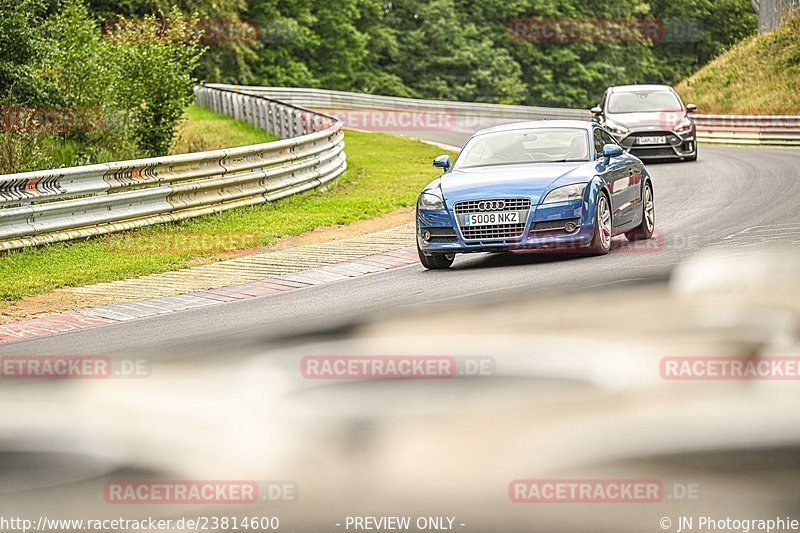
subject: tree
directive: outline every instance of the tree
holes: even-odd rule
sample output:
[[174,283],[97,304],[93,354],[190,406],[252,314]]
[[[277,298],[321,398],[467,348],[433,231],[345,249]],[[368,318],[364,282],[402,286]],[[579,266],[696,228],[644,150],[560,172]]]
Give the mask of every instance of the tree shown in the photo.
[[257,51],[263,28],[247,18],[248,0],[88,0],[91,11],[104,27],[112,26],[122,19],[131,20],[143,20],[151,16],[160,16],[176,7],[185,15],[198,15],[196,29],[203,32],[200,43],[206,46],[206,50],[198,64],[194,75],[201,80],[209,80],[222,83],[250,83],[254,82],[253,67],[258,61]]
[[750,0],[685,0],[679,4],[662,0],[650,0],[654,16],[665,22],[667,30],[666,38],[654,47],[660,78],[667,83],[675,83],[694,72],[735,43],[753,34],[757,28],[757,15],[752,8]]
[[43,0],[0,0],[0,99],[5,106],[17,99],[28,100],[34,98],[37,92],[32,77],[32,65],[37,55],[38,44],[40,40],[40,29],[46,16],[46,6]]
[[453,0],[434,0],[430,2],[419,0],[410,0],[391,5],[386,14],[386,24],[395,29],[398,44],[395,60],[387,64],[386,69],[405,83],[417,96],[438,99],[449,99],[507,103],[515,103],[524,99],[526,87],[521,78],[521,69],[505,48],[495,46],[491,34],[483,23],[479,26],[466,10],[458,9]]
[[167,155],[178,119],[193,99],[193,88],[197,81],[192,75],[202,53],[198,37],[194,30],[198,21],[197,17],[185,17],[176,6],[165,16],[148,15],[135,24],[127,24],[125,19],[120,19],[120,31],[108,43],[110,56],[107,61],[117,69],[110,87],[117,107],[124,110],[132,124],[137,143],[151,155]]

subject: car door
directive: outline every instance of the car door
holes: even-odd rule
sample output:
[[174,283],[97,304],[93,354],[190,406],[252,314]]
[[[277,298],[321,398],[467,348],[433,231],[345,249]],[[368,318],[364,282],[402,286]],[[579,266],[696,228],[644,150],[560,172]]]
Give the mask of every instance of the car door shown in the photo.
[[[626,219],[621,211],[620,207],[624,205],[630,192],[628,188],[629,177],[628,173],[629,167],[629,161],[624,152],[622,156],[613,158],[604,167],[603,171],[600,175],[606,183],[609,192],[611,196],[610,200],[613,217],[613,228],[625,223]],[[605,144],[617,144],[610,135],[600,128],[596,127],[593,133],[595,147],[600,161],[603,157],[603,148]]]
[[[633,221],[640,208],[641,196],[641,183],[643,166],[639,160],[625,151],[621,157],[611,159],[610,165],[614,184],[610,188],[612,196],[612,207],[614,215],[614,226],[619,226]],[[618,144],[611,134],[602,129],[598,128],[599,135],[604,144]]]

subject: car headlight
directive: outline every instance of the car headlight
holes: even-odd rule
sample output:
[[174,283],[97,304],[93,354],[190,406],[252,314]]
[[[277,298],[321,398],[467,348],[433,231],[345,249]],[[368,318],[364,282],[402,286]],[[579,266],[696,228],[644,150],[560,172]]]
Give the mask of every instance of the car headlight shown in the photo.
[[587,183],[575,184],[562,187],[555,189],[549,193],[547,195],[542,203],[545,204],[569,201],[582,199]]
[[616,124],[606,122],[605,126],[608,130],[612,133],[620,135],[625,135],[630,131],[623,126]]
[[692,121],[688,117],[684,117],[673,129],[674,132],[679,133],[683,133],[691,130],[692,126]]
[[444,203],[442,197],[432,192],[423,192],[419,197],[418,204],[419,209],[435,210],[444,210]]

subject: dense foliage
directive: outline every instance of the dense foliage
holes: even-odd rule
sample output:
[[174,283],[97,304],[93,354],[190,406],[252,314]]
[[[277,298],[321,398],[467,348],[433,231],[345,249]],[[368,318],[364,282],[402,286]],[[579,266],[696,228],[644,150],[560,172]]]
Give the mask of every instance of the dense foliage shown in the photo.
[[[197,12],[202,19],[251,21],[258,30],[257,38],[209,41],[198,74],[208,80],[246,84],[311,86],[391,95],[492,102],[586,107],[594,104],[609,84],[652,82],[675,83],[689,75],[732,44],[754,32],[757,19],[749,0],[504,0],[233,0],[222,2],[208,0],[87,0],[98,18],[137,17],[165,8],[173,1],[186,13]],[[662,32],[650,41],[645,34],[633,39],[579,39],[574,42],[538,42],[515,34],[508,29],[519,19],[576,20],[607,19],[659,21]]]
[[[31,164],[75,164],[130,156],[166,153],[179,116],[191,98],[191,86],[199,80],[282,86],[307,86],[424,98],[577,107],[593,106],[608,84],[653,82],[676,83],[755,30],[756,16],[748,0],[423,0],[0,0],[0,104],[4,107],[90,109],[102,111],[102,129],[62,133],[53,149],[51,137],[37,138],[23,128],[16,144],[0,138],[0,171],[27,166],[13,162],[41,148],[51,160]],[[636,30],[622,39],[582,32],[579,38],[540,38],[524,22],[582,21],[595,29],[609,19],[658,22],[661,32],[651,35]]]
[[101,21],[82,0],[0,0],[0,101],[3,131],[0,135],[0,174],[53,166],[74,165],[131,157],[167,154],[178,120],[192,99],[198,60],[202,52],[194,31],[197,20],[185,15],[177,8],[149,16],[134,24],[121,24],[112,35],[101,25]]

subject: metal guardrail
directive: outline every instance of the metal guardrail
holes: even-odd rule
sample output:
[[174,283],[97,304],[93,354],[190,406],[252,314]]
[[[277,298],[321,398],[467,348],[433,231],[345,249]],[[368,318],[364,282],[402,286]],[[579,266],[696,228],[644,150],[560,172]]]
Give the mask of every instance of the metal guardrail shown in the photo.
[[[453,127],[471,130],[476,130],[493,124],[480,119],[520,120],[565,119],[592,120],[592,114],[586,110],[428,100],[372,95],[317,89],[243,86],[212,84],[208,86],[248,94],[261,95],[313,109],[322,110],[336,115],[338,111],[359,110],[441,114],[454,117]],[[699,142],[739,145],[800,146],[800,116],[784,115],[724,115],[696,114],[691,116],[697,125]]]
[[[196,89],[197,104],[279,135],[284,140],[258,145],[182,155],[24,173],[0,176],[0,251],[99,235],[271,201],[329,183],[347,169],[341,119],[302,107],[332,110],[381,110],[449,114],[475,130],[482,120],[591,119],[590,113],[584,110],[411,99],[322,90],[239,86],[211,84]],[[800,146],[800,116],[777,115],[757,116],[723,115],[695,115],[699,141],[740,145]]]
[[792,115],[726,115],[698,114],[693,117],[696,123],[698,140],[708,142],[720,144],[743,145],[789,146],[800,146],[800,116]]
[[591,119],[591,113],[587,110],[466,102],[430,100],[374,95],[321,89],[242,86],[219,84],[209,84],[205,86],[225,90],[232,90],[240,93],[258,95],[317,110],[383,110],[434,113],[453,115],[457,118],[468,117],[535,120],[548,119],[568,119],[587,120]]
[[206,87],[196,88],[196,98],[199,105],[252,124],[279,136],[284,140],[250,146],[172,156],[23,173],[0,176],[0,251],[104,234],[154,224],[174,221],[244,206],[260,204],[324,185],[339,176],[346,168],[342,123],[335,118],[263,97]]

